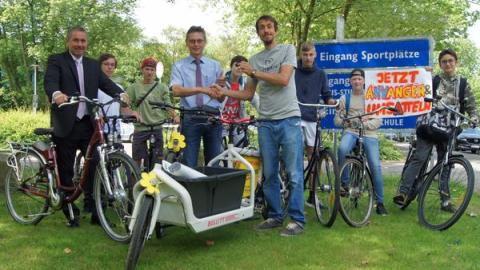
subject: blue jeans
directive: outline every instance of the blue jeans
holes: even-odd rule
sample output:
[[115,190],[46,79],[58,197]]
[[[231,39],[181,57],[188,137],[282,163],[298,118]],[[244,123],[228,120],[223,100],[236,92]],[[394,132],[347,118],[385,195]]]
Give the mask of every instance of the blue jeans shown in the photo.
[[[377,203],[383,203],[384,199],[384,184],[380,160],[379,146],[378,139],[369,137],[363,137],[363,145],[367,159],[368,164],[371,172],[372,173],[374,189]],[[355,145],[355,144],[358,139],[358,135],[346,131],[342,137],[338,151],[338,161],[340,168],[345,163],[346,155],[350,153]],[[341,176],[342,183],[348,183],[348,174],[344,172]]]
[[192,119],[188,116],[185,116],[182,123],[182,132],[186,139],[186,147],[183,153],[183,160],[184,164],[190,167],[195,168],[197,165],[201,139],[203,138],[204,154],[205,164],[222,152],[222,124],[212,124],[204,120]]
[[286,168],[286,172],[290,179],[290,194],[288,208],[288,213],[291,219],[296,222],[305,225],[304,208],[303,163],[303,137],[299,117],[292,117],[280,120],[260,121],[258,129],[258,134],[260,150],[263,164],[263,172],[265,177],[263,185],[263,190],[265,198],[269,206],[268,212],[268,216],[279,221],[283,221],[283,212],[281,207],[280,188],[279,167],[280,157],[284,161]]

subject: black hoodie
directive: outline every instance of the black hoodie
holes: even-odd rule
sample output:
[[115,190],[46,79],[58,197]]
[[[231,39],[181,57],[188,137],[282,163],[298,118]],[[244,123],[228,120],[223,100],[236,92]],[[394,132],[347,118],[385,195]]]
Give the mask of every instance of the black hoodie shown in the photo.
[[[304,68],[300,59],[297,66],[298,67],[295,73],[295,81],[296,85],[297,97],[298,101],[302,103],[313,103],[318,104],[322,98],[325,103],[332,97],[330,89],[329,89],[327,77],[324,71],[317,68],[315,63],[312,68]],[[316,120],[316,108],[302,106],[300,105],[301,114],[301,118],[306,121],[315,122]]]

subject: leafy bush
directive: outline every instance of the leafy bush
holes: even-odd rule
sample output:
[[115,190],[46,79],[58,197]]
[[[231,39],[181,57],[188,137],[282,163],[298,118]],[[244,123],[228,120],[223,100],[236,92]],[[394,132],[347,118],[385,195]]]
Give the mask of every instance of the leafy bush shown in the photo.
[[0,111],[0,145],[3,149],[7,145],[7,141],[24,142],[32,142],[39,139],[33,132],[34,128],[46,127],[50,127],[49,113],[42,112],[38,112],[34,116],[31,111],[23,110],[10,110],[8,111]]
[[381,160],[400,160],[405,157],[402,154],[394,144],[391,140],[385,138],[384,134],[379,134],[380,146],[380,156]]

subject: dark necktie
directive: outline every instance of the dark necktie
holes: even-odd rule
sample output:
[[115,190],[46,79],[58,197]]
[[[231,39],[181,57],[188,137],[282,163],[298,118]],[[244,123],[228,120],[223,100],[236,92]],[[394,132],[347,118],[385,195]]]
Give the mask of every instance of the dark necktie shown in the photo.
[[[203,87],[202,82],[202,75],[200,63],[201,63],[200,59],[195,59],[196,69],[196,87]],[[196,97],[196,105],[199,107],[203,106],[203,94],[197,94]]]

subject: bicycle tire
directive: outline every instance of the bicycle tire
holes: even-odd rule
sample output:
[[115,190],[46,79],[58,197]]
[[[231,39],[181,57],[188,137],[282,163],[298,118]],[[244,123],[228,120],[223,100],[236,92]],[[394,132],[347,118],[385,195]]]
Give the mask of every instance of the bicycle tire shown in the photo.
[[326,227],[331,227],[335,221],[340,203],[339,198],[340,180],[338,166],[335,156],[330,150],[324,150],[320,153],[320,157],[317,163],[317,168],[315,169],[313,186],[314,194],[314,205],[316,215],[319,222]]
[[49,190],[49,186],[46,168],[46,164],[40,154],[28,148],[25,152],[20,152],[16,154],[16,159],[21,172],[21,184],[18,180],[13,168],[9,167],[5,177],[5,185],[4,189],[7,208],[12,218],[17,222],[24,225],[37,224],[41,221],[47,212],[49,207],[48,199],[35,194],[29,191],[30,187],[36,193],[41,193],[48,196]]
[[172,163],[178,161],[177,158],[177,154],[173,152],[171,152],[169,151],[166,156],[165,160],[170,163]]
[[[122,152],[112,152],[107,154],[105,160],[107,172],[109,178],[110,188],[113,193],[111,197],[106,191],[106,181],[104,181],[100,164],[97,165],[95,176],[94,191],[95,201],[95,205],[100,223],[105,232],[112,240],[123,243],[128,243],[130,240],[130,233],[128,229],[128,222],[134,207],[133,192],[134,184],[139,181],[139,170],[136,164],[129,156]],[[122,185],[119,185],[118,179],[121,181]]]
[[[363,172],[363,164],[359,159],[353,158],[348,158],[340,171],[340,176],[343,174],[344,170],[348,170],[349,177],[348,190],[347,194],[343,195],[340,195],[340,213],[347,224],[353,227],[361,227],[367,224],[371,215],[373,208],[373,200],[374,194],[373,185],[370,172],[367,167],[365,172]],[[363,200],[359,203],[364,196],[366,192],[367,201],[364,204]]]
[[137,263],[141,252],[144,246],[147,239],[149,229],[151,214],[153,206],[153,198],[149,196],[145,196],[140,208],[132,231],[132,235],[127,255],[126,262],[126,269],[131,270],[135,269]]
[[419,205],[417,214],[421,224],[433,230],[446,230],[455,224],[460,218],[467,208],[473,194],[474,186],[474,172],[470,162],[463,157],[451,157],[448,161],[449,174],[448,177],[448,187],[449,201],[457,204],[451,213],[442,209],[442,201],[441,190],[439,176],[442,166],[436,166],[429,174],[421,190],[419,197]]

